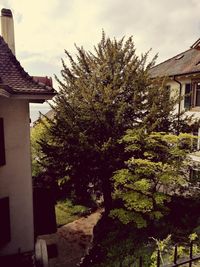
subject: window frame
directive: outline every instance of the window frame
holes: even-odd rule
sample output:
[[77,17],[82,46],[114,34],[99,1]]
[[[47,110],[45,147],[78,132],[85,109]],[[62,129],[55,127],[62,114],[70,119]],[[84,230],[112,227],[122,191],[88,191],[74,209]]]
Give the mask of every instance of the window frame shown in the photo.
[[[199,112],[200,108],[200,79],[192,79],[191,82],[186,82],[184,85],[184,94],[183,105],[185,110],[190,110],[194,108],[198,109]],[[197,92],[199,95],[199,101],[197,99]],[[199,103],[197,106],[197,102],[199,102]],[[189,92],[190,90],[190,94]]]
[[[191,82],[191,108],[196,108],[200,109],[200,103],[199,104],[198,106],[197,104],[197,89],[200,95],[200,79],[192,79]],[[196,87],[199,86],[199,88]],[[198,101],[200,102],[200,100]]]
[[200,107],[200,102],[198,106],[197,104],[198,100],[197,99],[197,91],[200,95],[200,80],[193,82],[193,95],[194,95],[193,99],[193,103],[194,107]]

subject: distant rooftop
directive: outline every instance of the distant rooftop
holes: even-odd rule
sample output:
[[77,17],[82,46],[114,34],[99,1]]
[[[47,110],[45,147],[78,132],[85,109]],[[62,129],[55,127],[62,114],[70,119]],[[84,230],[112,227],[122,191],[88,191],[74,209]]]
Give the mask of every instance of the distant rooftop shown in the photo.
[[191,47],[191,48],[186,51],[179,54],[157,65],[151,69],[150,73],[152,77],[162,77],[169,76],[182,75],[196,73],[200,72],[200,39],[198,39]]

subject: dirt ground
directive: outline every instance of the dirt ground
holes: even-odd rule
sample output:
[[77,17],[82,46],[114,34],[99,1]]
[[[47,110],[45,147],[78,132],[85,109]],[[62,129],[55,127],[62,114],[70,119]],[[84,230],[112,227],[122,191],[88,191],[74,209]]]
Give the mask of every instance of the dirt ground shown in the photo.
[[87,217],[83,217],[71,223],[65,225],[59,228],[55,234],[39,236],[38,238],[46,241],[47,245],[56,244],[58,250],[58,254],[57,258],[49,259],[49,267],[78,267],[81,260],[88,252],[92,245],[93,235],[93,229],[96,224],[100,218],[103,210],[98,210]]

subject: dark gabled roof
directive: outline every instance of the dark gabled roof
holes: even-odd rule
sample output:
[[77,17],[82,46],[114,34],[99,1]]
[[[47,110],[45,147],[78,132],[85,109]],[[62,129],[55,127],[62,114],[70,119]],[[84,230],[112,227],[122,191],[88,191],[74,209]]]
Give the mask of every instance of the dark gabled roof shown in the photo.
[[153,77],[163,77],[188,74],[196,73],[200,72],[200,55],[199,44],[200,40],[197,40],[193,46],[188,50],[184,52],[179,54],[174,57],[163,62],[157,65],[151,69],[150,74]]
[[23,69],[19,62],[13,54],[6,43],[5,43],[4,39],[0,36],[0,88],[4,89],[6,91],[10,94],[15,95],[48,95],[53,97],[54,96],[56,92],[52,87],[36,81]]

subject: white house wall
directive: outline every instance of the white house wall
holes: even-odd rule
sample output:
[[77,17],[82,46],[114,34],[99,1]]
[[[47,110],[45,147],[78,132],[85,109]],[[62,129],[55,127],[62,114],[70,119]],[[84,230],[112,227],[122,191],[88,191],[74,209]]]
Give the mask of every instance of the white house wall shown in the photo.
[[[172,80],[168,80],[166,83],[167,86],[170,86],[170,96],[173,97],[178,97],[179,95],[180,85],[176,82],[171,79]],[[187,78],[178,79],[178,81],[180,81],[182,85],[181,95],[182,97],[180,108],[181,113],[184,109],[184,102],[185,88],[185,84],[190,83],[191,83],[191,79]],[[186,115],[193,115],[195,120],[195,118],[200,118],[200,108],[194,108],[189,111],[186,111]],[[175,107],[174,111],[177,115],[178,113],[178,103]]]
[[[170,86],[170,97],[178,97],[179,95],[180,90],[180,86],[178,83],[171,79],[166,82],[166,86]],[[185,84],[191,83],[191,78],[179,78],[178,81],[181,82],[182,86],[181,93],[182,101],[181,99],[180,110],[181,112],[184,111],[184,102],[185,88]],[[193,108],[188,111],[185,112],[186,117],[187,115],[189,116],[193,115],[193,119],[200,119],[200,109],[198,106],[197,108]],[[190,153],[190,158],[195,162],[196,162],[200,163],[200,155],[199,151],[196,152],[191,154]],[[198,150],[200,149],[200,127],[198,130],[198,138],[199,136],[198,143]],[[177,103],[174,110],[175,114],[178,114],[178,105]]]
[[30,137],[29,118],[29,105],[27,100],[14,100],[8,98],[0,97],[0,117],[2,117],[4,121],[5,150],[6,158],[6,165],[0,167],[0,198],[9,197],[10,205],[11,238],[11,241],[0,251],[0,255],[12,254],[22,252],[32,251],[34,244],[33,221],[33,212],[32,189],[31,169],[30,150],[30,142],[29,135]]
[[[174,81],[171,81],[167,82],[167,85],[170,86],[170,97],[172,98],[176,97],[174,98],[178,97],[179,93],[179,84]],[[178,112],[178,105],[176,105],[174,111],[177,115]]]

